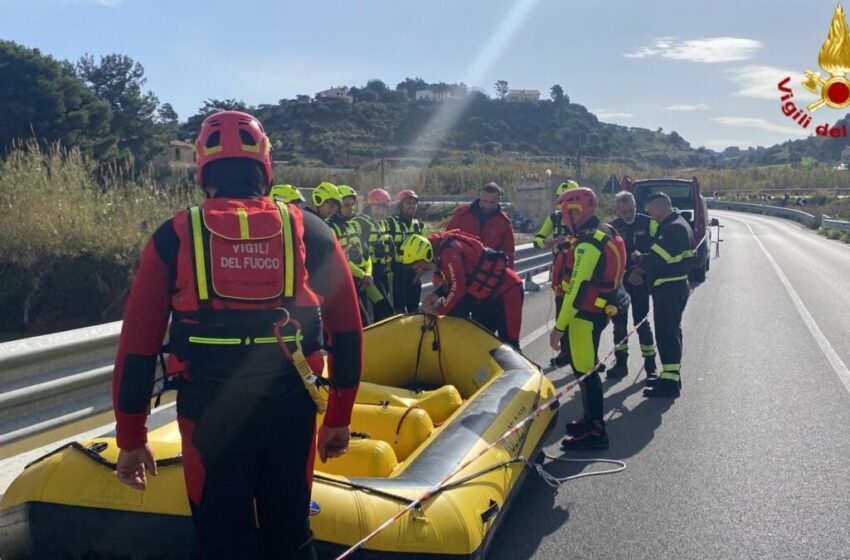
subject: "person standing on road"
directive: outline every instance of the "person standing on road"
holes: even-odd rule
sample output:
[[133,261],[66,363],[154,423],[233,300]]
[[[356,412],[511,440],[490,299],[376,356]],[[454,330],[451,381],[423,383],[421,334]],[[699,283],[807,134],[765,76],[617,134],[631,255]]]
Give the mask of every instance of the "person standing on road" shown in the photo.
[[[315,216],[265,196],[271,183],[272,164],[269,141],[259,121],[246,113],[225,110],[204,119],[196,145],[198,157],[196,179],[208,198],[202,205],[190,205],[160,226],[145,246],[125,311],[113,376],[113,402],[119,451],[116,467],[118,480],[141,491],[148,485],[146,471],[156,476],[156,461],[147,441],[146,423],[155,377],[155,365],[170,317],[169,349],[188,369],[179,377],[177,404],[185,482],[197,538],[197,555],[203,559],[264,558],[316,559],[308,518],[315,451],[322,461],[346,453],[350,435],[349,423],[361,373],[362,329],[359,316],[345,311],[356,305],[356,293],[341,250],[331,231]],[[308,369],[323,371],[322,344],[330,344],[329,371],[336,388],[329,395],[325,417],[315,441],[316,404],[306,389],[313,388],[279,348],[274,325],[287,318],[281,334],[303,350]]]
[[490,182],[483,187],[477,200],[468,205],[462,206],[456,210],[446,227],[447,231],[456,229],[477,237],[486,246],[503,253],[507,256],[509,268],[514,268],[515,256],[515,243],[513,227],[509,218],[501,209],[500,200],[502,189],[494,182]]
[[[534,239],[535,246],[552,250],[556,262],[560,255],[562,259],[572,258],[572,253],[563,251],[569,248],[572,238],[562,219],[560,206],[556,204],[556,210],[547,217]],[[570,364],[568,333],[564,332],[561,344],[561,350],[559,354],[550,360],[550,365],[560,368]],[[554,293],[555,309],[555,316],[559,315],[563,301],[563,291],[559,282],[550,274],[550,284]],[[566,191],[579,188],[578,182],[569,180],[557,186],[555,193],[556,202]]]
[[634,255],[637,265],[630,273],[629,278],[632,283],[643,281],[649,288],[652,296],[655,333],[662,365],[661,376],[643,391],[646,397],[679,397],[681,389],[681,378],[682,338],[681,321],[689,295],[688,274],[692,266],[694,254],[694,235],[691,227],[684,218],[674,211],[669,196],[661,191],[647,196],[646,208],[651,218],[659,224],[654,241],[646,253]]
[[402,262],[413,267],[419,276],[427,272],[439,274],[443,281],[438,291],[429,295],[422,303],[423,310],[427,312],[466,318],[471,314],[483,326],[495,334],[503,341],[518,349],[522,318],[523,291],[521,278],[507,266],[507,257],[502,253],[486,247],[477,238],[456,230],[440,234],[433,234],[428,238],[418,235],[410,235],[402,245]]
[[608,318],[628,306],[628,295],[622,285],[626,262],[624,241],[613,228],[600,222],[596,215],[597,199],[594,192],[587,188],[570,189],[560,197],[563,222],[576,241],[567,251],[573,253],[572,268],[569,272],[569,281],[564,281],[560,269],[555,272],[564,292],[564,301],[549,340],[552,349],[560,352],[563,333],[568,330],[568,341],[574,374],[579,380],[584,414],[582,418],[566,424],[567,436],[562,442],[562,447],[569,450],[586,449],[607,449],[609,442],[603,417],[604,409],[602,384],[596,367],[598,346],[601,334],[608,322]]
[[395,250],[395,259],[392,267],[393,275],[393,291],[391,299],[397,313],[415,313],[419,310],[422,288],[421,278],[410,266],[403,263],[401,248],[406,238],[412,234],[428,237],[428,228],[426,224],[416,218],[419,197],[414,190],[406,189],[399,192],[396,198],[398,205],[398,213],[388,220],[388,231],[392,238]]
[[[367,198],[368,204],[365,213],[354,217],[351,222],[360,238],[364,251],[368,251],[372,265],[372,275],[375,285],[388,300],[392,290],[392,265],[395,251],[393,245],[392,237],[389,232],[386,219],[388,214],[391,198],[388,192],[380,187],[370,191]],[[394,311],[390,302],[389,306],[374,307],[374,321],[379,321],[392,315]]]
[[[630,276],[630,272],[636,267],[632,254],[636,251],[640,253],[648,252],[658,224],[645,214],[637,213],[635,200],[632,193],[624,191],[615,195],[614,206],[617,218],[609,224],[618,232],[625,242],[627,258],[625,288],[629,293],[633,324],[639,324],[649,314],[649,291],[647,285],[639,275]],[[607,378],[621,378],[628,375],[628,341],[626,337],[628,333],[628,310],[624,313],[616,315],[612,318],[616,361],[615,365],[607,370]],[[637,331],[647,379],[650,384],[657,378],[656,351],[651,325],[648,320],[641,324]]]
[[373,273],[373,267],[368,246],[363,244],[354,219],[356,212],[358,194],[353,188],[347,185],[339,185],[337,188],[341,196],[340,212],[330,217],[327,221],[334,231],[349,261],[349,266],[357,288],[360,301],[361,318],[365,326],[369,321],[369,314],[367,308],[371,303],[374,316],[383,318],[393,315],[393,310],[387,295],[375,284]]

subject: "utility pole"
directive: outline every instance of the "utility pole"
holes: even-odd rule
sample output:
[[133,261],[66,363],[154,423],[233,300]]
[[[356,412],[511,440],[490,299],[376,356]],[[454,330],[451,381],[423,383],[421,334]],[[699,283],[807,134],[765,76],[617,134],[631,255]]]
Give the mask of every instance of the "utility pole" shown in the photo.
[[581,151],[583,134],[579,132],[578,139],[579,139],[578,144],[577,150],[576,171],[576,178],[578,181],[581,177]]
[[385,188],[385,168],[384,149],[382,145],[381,154],[381,164],[380,168],[381,172],[381,188]]

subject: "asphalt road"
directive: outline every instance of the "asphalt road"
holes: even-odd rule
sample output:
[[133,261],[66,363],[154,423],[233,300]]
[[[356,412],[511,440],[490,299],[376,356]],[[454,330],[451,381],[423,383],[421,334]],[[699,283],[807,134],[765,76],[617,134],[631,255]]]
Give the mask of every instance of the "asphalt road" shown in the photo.
[[[642,398],[643,382],[637,375],[641,362],[636,338],[632,338],[631,376],[614,383],[606,381],[606,413],[611,444],[609,451],[573,453],[574,458],[603,457],[625,460],[628,468],[622,473],[567,482],[556,492],[536,477],[529,477],[504,519],[491,547],[490,559],[751,559],[850,559],[850,371],[850,245],[824,239],[792,222],[747,214],[713,211],[724,225],[720,259],[713,260],[708,280],[693,291],[684,319],[683,395],[674,402]],[[548,286],[539,292],[526,294],[523,331],[524,352],[541,365],[549,362],[548,327],[555,317]],[[547,470],[560,477],[611,466],[550,463]],[[567,394],[559,423],[581,415],[577,395]],[[560,457],[561,427],[553,433],[546,451]],[[559,387],[572,378],[568,368],[548,373]],[[610,327],[603,336],[602,354],[612,348]],[[22,456],[3,462],[4,470],[12,472],[12,462],[27,459]]]
[[[850,371],[850,246],[823,238],[793,222],[747,214],[713,211],[724,226],[720,258],[713,260],[708,280],[693,291],[684,318],[683,396],[673,402],[643,398],[643,382],[637,376],[641,361],[636,339],[632,338],[631,376],[614,383],[606,381],[606,409],[611,446],[608,451],[572,453],[570,458],[603,457],[625,460],[628,468],[622,473],[567,482],[556,493],[537,478],[530,478],[504,519],[491,547],[491,559],[750,559],[850,558]],[[524,334],[538,330],[551,315],[548,290],[527,295]],[[528,344],[526,354],[541,364],[552,356],[544,336]],[[548,470],[559,476],[608,467],[553,463]],[[560,424],[580,415],[580,405],[572,393],[565,399]],[[561,457],[558,430],[546,450]],[[560,385],[571,377],[567,370],[549,374]],[[610,326],[604,336],[603,352],[612,347]]]

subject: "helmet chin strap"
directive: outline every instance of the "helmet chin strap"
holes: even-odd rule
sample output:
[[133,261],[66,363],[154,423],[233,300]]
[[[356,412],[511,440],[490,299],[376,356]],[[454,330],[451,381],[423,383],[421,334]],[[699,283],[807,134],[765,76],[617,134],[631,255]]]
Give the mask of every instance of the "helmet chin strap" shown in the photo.
[[565,224],[572,235],[577,235],[580,229],[581,225],[576,223],[574,218],[575,210],[569,210],[568,212],[567,219],[569,223],[565,223]]

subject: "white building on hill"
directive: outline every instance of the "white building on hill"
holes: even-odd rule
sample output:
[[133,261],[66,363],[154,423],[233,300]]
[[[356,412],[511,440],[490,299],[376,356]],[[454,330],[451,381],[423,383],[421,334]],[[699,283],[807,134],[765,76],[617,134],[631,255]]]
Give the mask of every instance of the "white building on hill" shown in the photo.
[[353,97],[348,94],[348,89],[344,87],[338,87],[318,92],[316,95],[317,99],[326,100],[341,101],[349,104],[353,103]]
[[537,102],[540,98],[540,93],[538,90],[530,89],[509,89],[505,99],[508,101],[526,101]]

